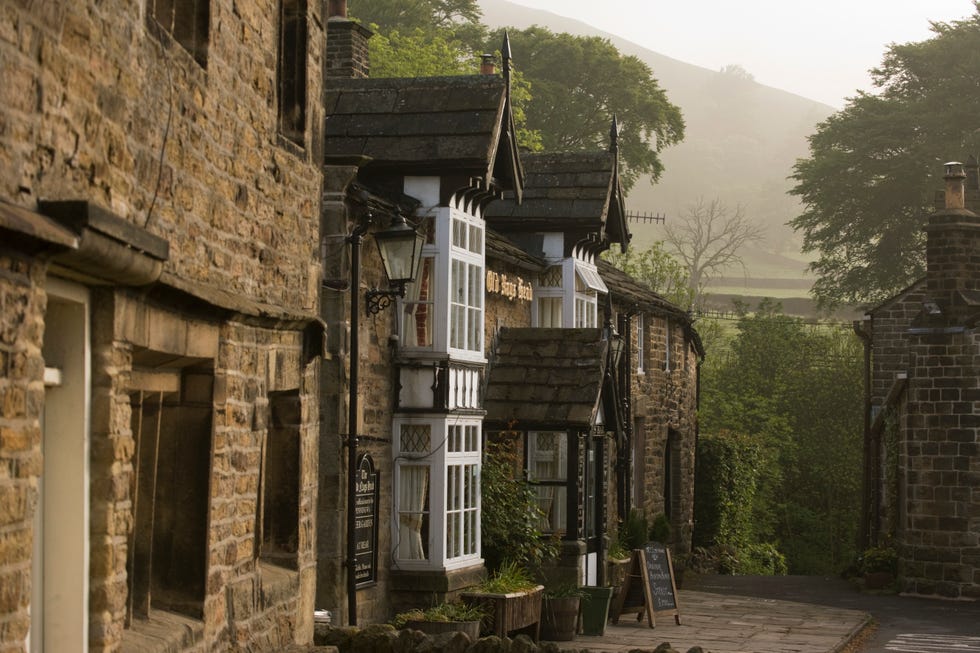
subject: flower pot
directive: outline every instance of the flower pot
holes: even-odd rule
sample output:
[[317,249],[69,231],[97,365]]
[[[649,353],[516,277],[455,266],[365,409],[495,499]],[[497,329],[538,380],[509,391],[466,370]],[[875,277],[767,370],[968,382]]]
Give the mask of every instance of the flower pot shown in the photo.
[[579,596],[551,597],[545,596],[542,603],[541,638],[550,641],[572,641],[575,637],[581,600]]
[[866,589],[871,589],[875,590],[879,589],[883,589],[889,586],[894,581],[894,576],[891,572],[885,571],[878,571],[874,572],[869,572],[864,574],[864,585]]
[[480,633],[480,620],[466,621],[450,621],[446,622],[436,621],[412,620],[405,623],[405,628],[417,630],[429,635],[436,635],[448,632],[462,632],[468,635],[472,642],[479,639]]
[[585,587],[581,588],[585,596],[581,602],[582,628],[581,633],[587,635],[603,635],[608,617],[610,603],[614,589],[610,587]]

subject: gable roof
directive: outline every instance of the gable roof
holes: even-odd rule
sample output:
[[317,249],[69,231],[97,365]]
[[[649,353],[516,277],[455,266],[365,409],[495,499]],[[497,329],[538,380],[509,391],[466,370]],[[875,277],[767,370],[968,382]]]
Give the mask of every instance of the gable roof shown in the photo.
[[589,428],[596,419],[604,377],[607,341],[602,338],[602,329],[520,328],[501,328],[495,354],[488,376],[485,400],[486,423],[503,426],[515,420],[518,428]]
[[324,93],[326,117],[324,149],[328,156],[371,157],[364,170],[392,169],[413,174],[444,173],[464,174],[479,180],[482,187],[510,191],[521,198],[523,178],[506,80],[496,75],[468,75],[440,77],[329,79]]
[[617,154],[608,152],[568,152],[552,153],[524,154],[526,174],[523,199],[520,203],[509,198],[493,202],[488,206],[485,214],[489,223],[501,231],[560,231],[570,234],[572,243],[591,237],[605,243],[618,243],[625,247],[631,238],[626,221],[624,193],[619,177]]

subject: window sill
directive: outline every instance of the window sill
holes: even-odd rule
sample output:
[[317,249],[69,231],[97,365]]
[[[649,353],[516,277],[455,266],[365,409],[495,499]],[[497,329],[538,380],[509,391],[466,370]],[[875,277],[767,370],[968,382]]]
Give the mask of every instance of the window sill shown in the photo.
[[298,594],[299,586],[299,575],[297,571],[285,568],[266,561],[259,561],[258,568],[260,580],[262,606],[267,607],[286,600]]
[[172,651],[186,650],[203,641],[204,633],[204,622],[174,613],[157,609],[152,610],[148,619],[134,619],[130,628],[123,630],[121,650],[125,653],[161,653]]

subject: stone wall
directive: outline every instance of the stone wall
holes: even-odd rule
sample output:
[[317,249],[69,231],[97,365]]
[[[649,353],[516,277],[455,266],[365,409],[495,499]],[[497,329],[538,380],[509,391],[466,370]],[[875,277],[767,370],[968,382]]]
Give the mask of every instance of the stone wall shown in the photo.
[[872,349],[872,372],[871,405],[881,408],[899,373],[906,373],[908,369],[908,328],[913,318],[922,311],[922,302],[925,297],[925,281],[924,278],[899,295],[871,311]]
[[[148,631],[164,632],[173,650],[279,650],[294,642],[307,643],[312,639],[318,434],[317,374],[304,353],[316,336],[304,332],[317,308],[320,278],[318,244],[321,165],[323,21],[321,2],[306,3],[308,36],[306,130],[298,144],[279,133],[277,70],[279,3],[218,0],[204,4],[210,13],[206,47],[191,54],[146,17],[151,11],[139,0],[4,5],[0,12],[0,100],[5,108],[0,129],[0,200],[34,211],[40,200],[79,200],[104,209],[170,245],[159,283],[133,292],[112,284],[93,290],[91,305],[90,569],[88,607],[89,650],[157,650],[165,644]],[[207,386],[191,377],[210,423],[205,435],[204,492],[202,600],[183,614],[151,608],[149,619],[128,620],[134,541],[147,537],[135,523],[137,449],[132,404],[147,370],[180,370],[185,366],[207,368]],[[35,491],[41,471],[39,418],[43,403],[39,349],[45,311],[45,275],[72,275],[66,268],[4,249],[0,255],[0,306],[4,321],[0,344],[0,459],[9,473],[0,474],[0,575],[0,650],[22,650],[26,636]],[[271,392],[297,395],[298,475],[290,491],[297,515],[288,564],[267,561],[261,541],[265,444],[269,435]]]
[[309,2],[308,125],[305,150],[278,136],[276,91],[278,3],[266,0],[246,4],[222,0],[209,3],[211,31],[205,70],[170,37],[150,34],[142,0],[112,0],[108,2],[45,3],[41,6],[5,3],[0,16],[0,102],[5,108],[0,137],[0,198],[31,208],[40,199],[89,200],[170,241],[169,273],[295,310],[315,308],[318,269],[315,263],[321,159],[318,143],[324,114],[316,99],[322,96],[321,65],[324,36],[320,2]]
[[912,338],[908,396],[908,427],[902,466],[905,476],[905,512],[899,532],[899,546],[904,587],[909,592],[977,599],[980,595],[980,499],[977,488],[980,481],[980,383],[980,335],[971,329],[956,335],[923,335]]
[[[658,515],[668,513],[665,501],[665,464],[670,458],[665,452],[670,437],[673,459],[671,509],[672,536],[678,553],[690,550],[693,527],[694,471],[697,424],[696,406],[698,363],[683,321],[648,312],[645,321],[645,361],[643,374],[634,372],[632,392],[635,483],[639,483],[639,502],[634,506],[644,511],[649,521]],[[631,351],[636,352],[637,320],[631,320]]]
[[45,265],[0,245],[0,650],[15,650],[22,645],[30,627],[29,610],[32,583],[31,572],[33,537],[33,518],[38,498],[38,480],[41,464],[41,438],[40,421],[43,403],[42,377],[44,366],[42,355],[43,319],[46,298],[41,288]]

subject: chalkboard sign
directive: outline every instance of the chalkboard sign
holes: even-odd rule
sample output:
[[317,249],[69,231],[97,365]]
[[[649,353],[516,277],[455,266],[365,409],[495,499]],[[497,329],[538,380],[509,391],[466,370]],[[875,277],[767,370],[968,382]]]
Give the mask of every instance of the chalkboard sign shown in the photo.
[[676,594],[676,588],[669,549],[664,545],[652,542],[647,544],[641,549],[634,550],[630,566],[630,571],[614,604],[613,615],[613,623],[618,623],[619,616],[624,612],[637,612],[637,621],[641,621],[644,615],[647,616],[649,628],[655,628],[655,614],[659,612],[674,616],[677,624],[681,623]]

